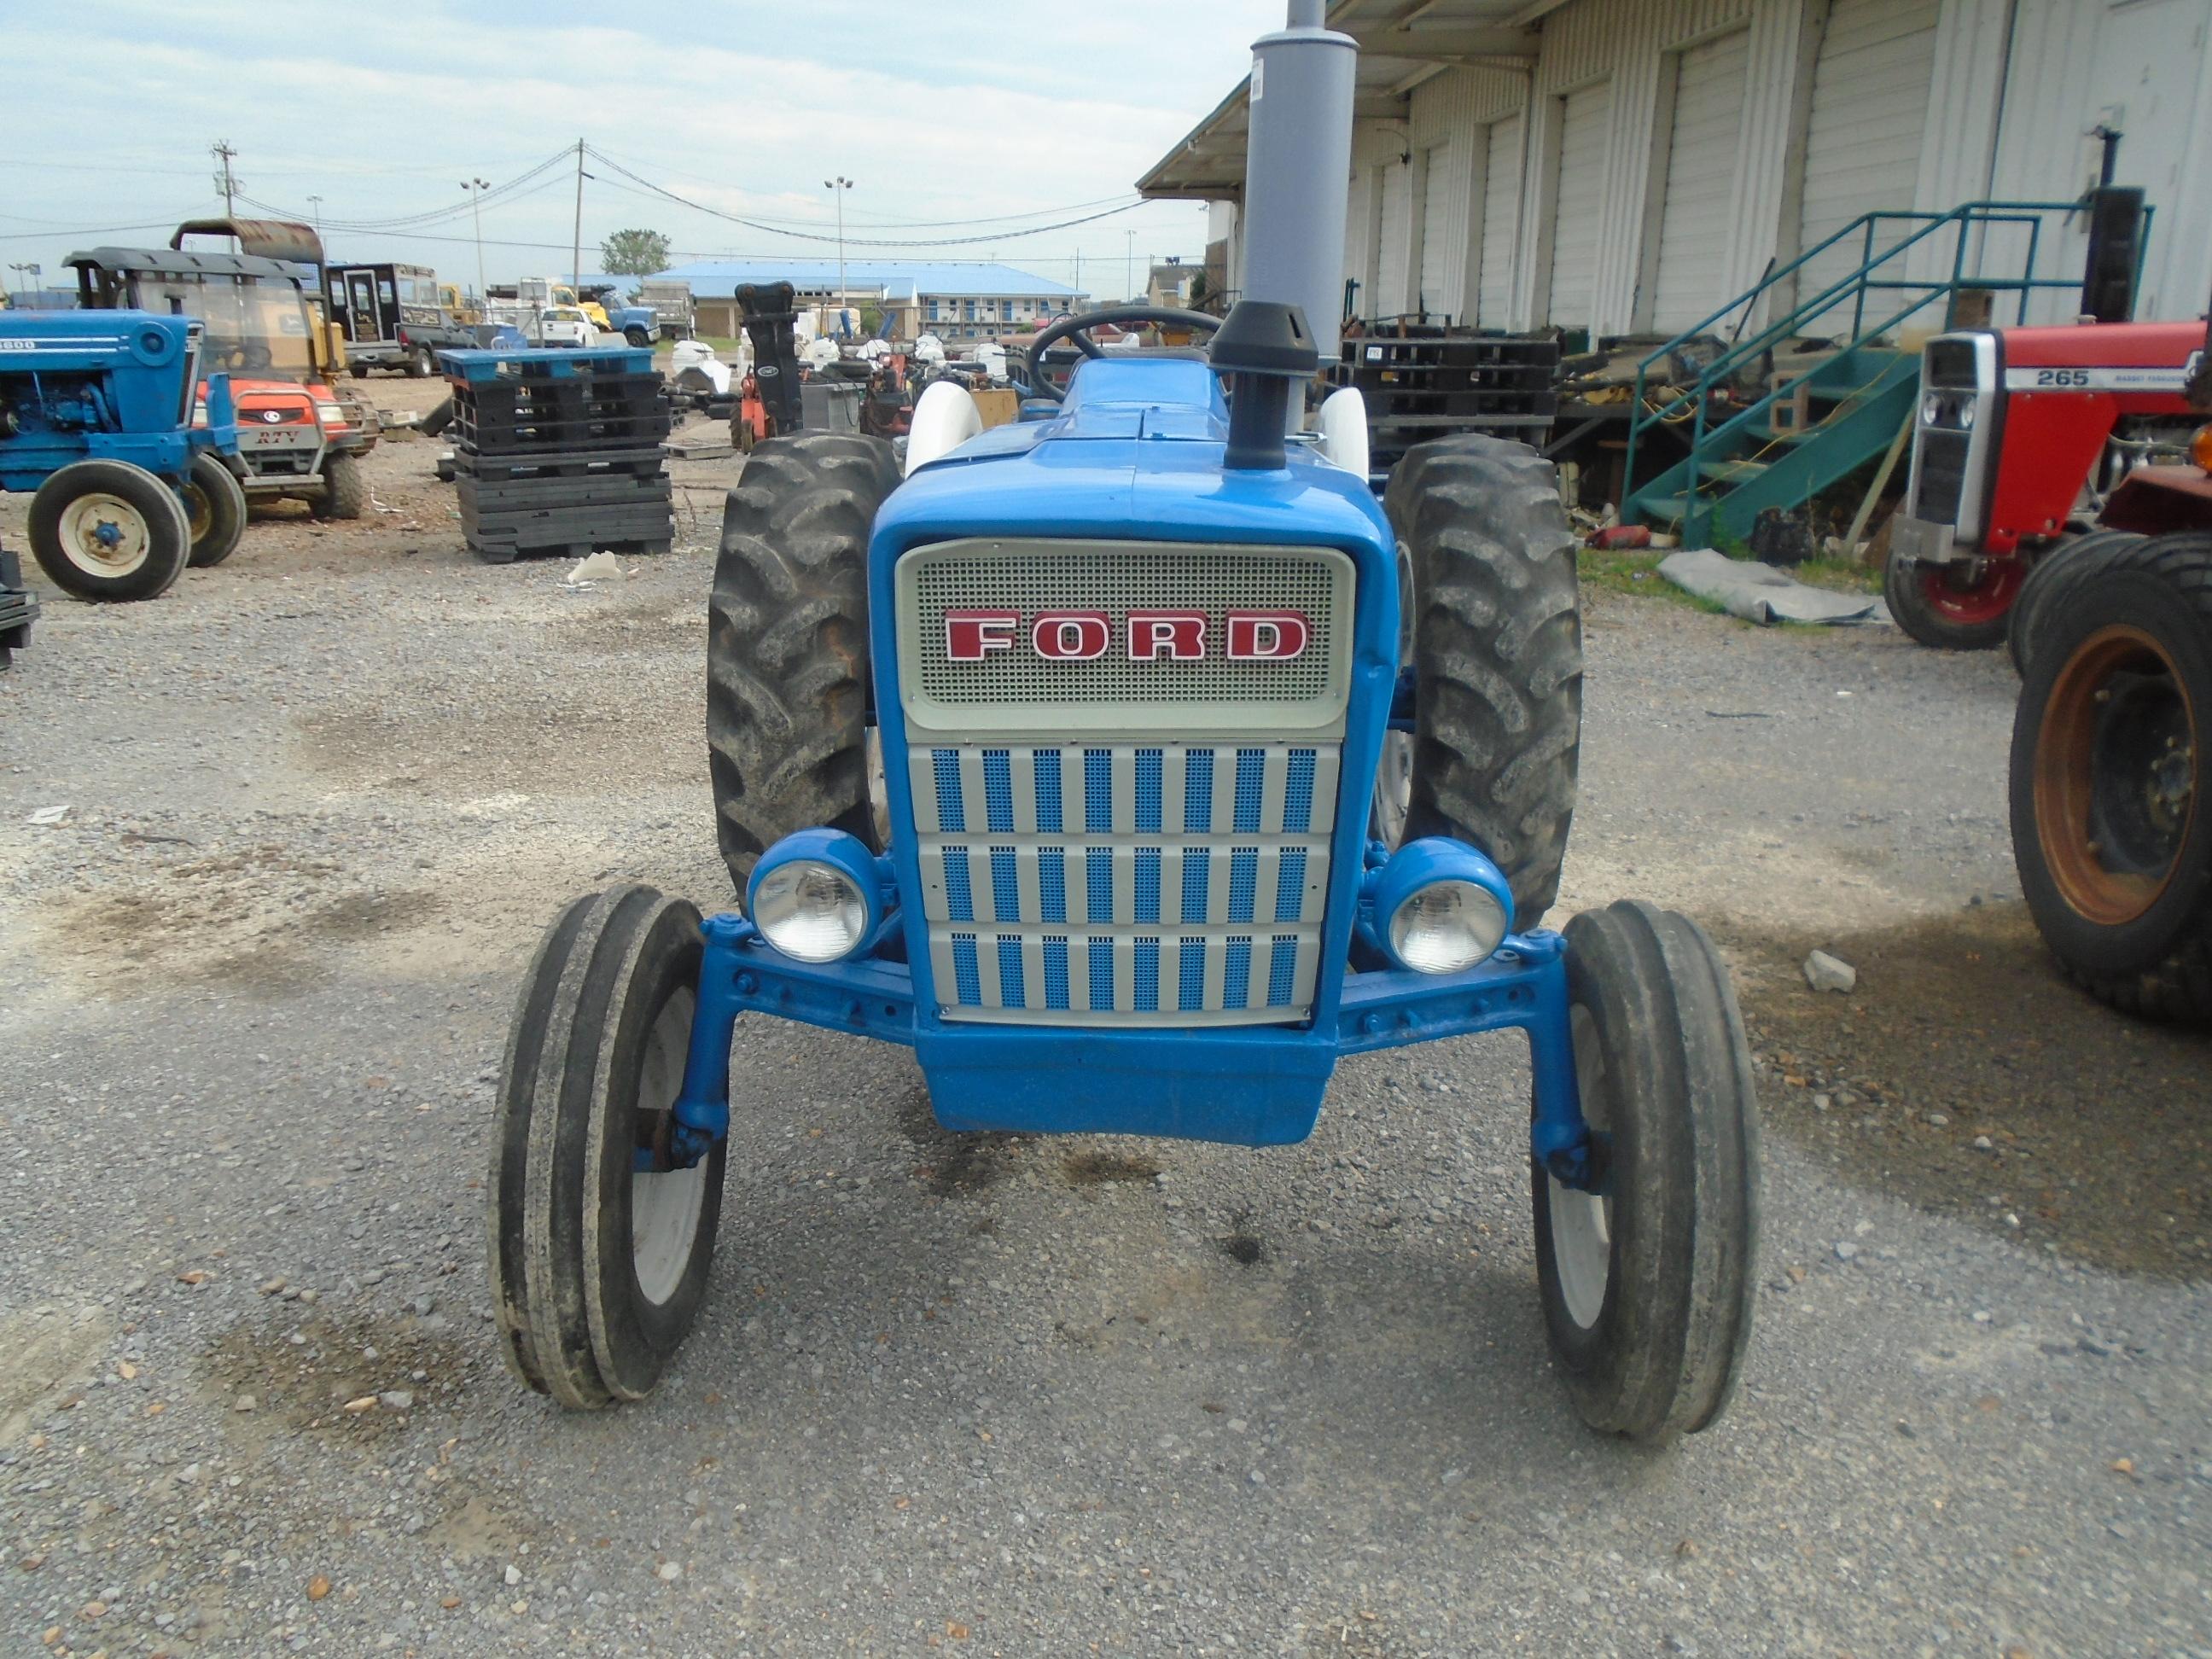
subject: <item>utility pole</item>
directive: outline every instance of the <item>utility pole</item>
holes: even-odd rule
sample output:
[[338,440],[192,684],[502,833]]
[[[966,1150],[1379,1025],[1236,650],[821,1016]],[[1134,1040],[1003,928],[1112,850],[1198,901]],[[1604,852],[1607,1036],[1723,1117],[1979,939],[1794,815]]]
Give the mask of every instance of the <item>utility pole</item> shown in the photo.
[[845,304],[846,276],[842,216],[842,204],[845,192],[853,187],[853,181],[841,174],[832,179],[824,181],[824,187],[832,191],[837,207],[838,290],[837,302],[841,315],[839,321],[842,327],[842,313]]
[[571,284],[580,283],[580,219],[583,189],[586,174],[583,168],[584,141],[580,136],[576,144],[576,181],[574,238],[572,248]]
[[482,191],[489,187],[489,182],[473,175],[471,179],[462,181],[460,187],[471,194],[479,278],[478,300],[480,303],[489,302],[488,287],[485,282],[480,208]]
[[234,217],[234,198],[239,181],[234,178],[230,163],[238,152],[224,140],[219,140],[210,148],[210,154],[218,160],[222,170],[214,181],[225,200],[225,217]]
[[1125,291],[1131,304],[1135,301],[1136,295],[1133,283],[1133,241],[1135,234],[1133,228],[1125,230],[1126,243],[1125,252]]
[[311,194],[306,198],[310,202],[314,227],[319,244],[321,239],[319,209],[324,198],[318,194]]

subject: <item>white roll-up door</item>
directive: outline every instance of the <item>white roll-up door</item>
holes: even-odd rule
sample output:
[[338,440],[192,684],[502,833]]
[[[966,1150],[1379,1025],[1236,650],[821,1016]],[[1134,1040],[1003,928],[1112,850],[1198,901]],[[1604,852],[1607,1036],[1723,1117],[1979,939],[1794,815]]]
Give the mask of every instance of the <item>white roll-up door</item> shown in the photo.
[[1504,327],[1509,308],[1514,246],[1520,206],[1522,120],[1517,116],[1489,125],[1476,314],[1480,326]]
[[1605,83],[1569,94],[1562,100],[1560,148],[1553,227],[1553,249],[1547,323],[1567,329],[1586,329],[1591,325],[1595,288],[1595,264],[1600,241],[1604,202],[1604,165],[1611,105],[1611,85]]
[[1729,215],[1740,155],[1748,62],[1748,30],[1738,30],[1680,53],[1668,160],[1650,327],[1668,333],[1691,327],[1730,298],[1721,288],[1732,242]]
[[[1799,249],[1809,250],[1865,213],[1914,207],[1940,9],[1939,0],[1833,0],[1815,64],[1809,113]],[[1798,291],[1805,301],[1847,276],[1863,261],[1862,239],[1848,238],[1802,268]],[[1910,233],[1902,221],[1877,225],[1876,251]],[[1838,312],[1821,323],[1808,319],[1808,329],[1823,332],[1850,325],[1848,313]]]
[[1395,316],[1407,309],[1407,289],[1412,228],[1411,168],[1404,164],[1394,162],[1383,167],[1379,257],[1376,294],[1370,314],[1376,317]]
[[1463,254],[1455,254],[1464,247],[1469,186],[1461,144],[1437,145],[1425,151],[1421,250],[1415,306],[1431,313],[1456,313],[1460,308],[1458,273],[1463,267]]

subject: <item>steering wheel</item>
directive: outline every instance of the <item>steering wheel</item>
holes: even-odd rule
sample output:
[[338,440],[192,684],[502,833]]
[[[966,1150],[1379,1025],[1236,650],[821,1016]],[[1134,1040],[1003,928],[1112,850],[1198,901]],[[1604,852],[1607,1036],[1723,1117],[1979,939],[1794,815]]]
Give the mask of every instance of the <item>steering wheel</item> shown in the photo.
[[1048,325],[1029,345],[1027,370],[1030,384],[1025,394],[1060,401],[1065,395],[1045,378],[1043,365],[1047,350],[1064,340],[1072,340],[1086,358],[1099,359],[1107,354],[1088,337],[1087,330],[1097,325],[1151,323],[1200,331],[1210,336],[1220,328],[1223,319],[1194,311],[1147,305],[1124,305],[1101,308],[1079,315],[1065,317]]

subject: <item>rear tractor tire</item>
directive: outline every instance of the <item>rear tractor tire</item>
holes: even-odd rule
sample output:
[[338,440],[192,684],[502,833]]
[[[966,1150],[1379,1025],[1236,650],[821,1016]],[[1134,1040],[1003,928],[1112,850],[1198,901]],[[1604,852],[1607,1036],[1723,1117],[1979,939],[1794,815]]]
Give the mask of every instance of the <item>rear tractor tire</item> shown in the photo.
[[59,468],[40,484],[31,502],[27,532],[35,559],[56,585],[81,599],[116,602],[153,599],[170,587],[187,566],[192,544],[185,506],[175,490],[161,478],[134,465],[120,461],[84,460]]
[[1953,650],[1989,650],[2006,642],[2008,617],[2026,574],[2024,562],[2016,555],[1984,560],[1979,575],[1962,581],[1958,566],[1909,561],[1892,555],[1884,570],[1884,598],[1893,619],[1909,637],[1932,648]]
[[247,520],[247,502],[239,478],[214,454],[201,450],[192,455],[183,494],[191,540],[189,563],[192,568],[212,568],[228,557],[240,544]]
[[1595,1430],[1657,1443],[1710,1426],[1729,1400],[1749,1337],[1755,1297],[1760,1182],[1759,1142],[1751,1058],[1726,965],[1705,934],[1689,919],[1638,902],[1623,902],[1574,917],[1566,927],[1569,1015],[1582,1107],[1592,1129],[1608,1139],[1604,1194],[1566,1188],[1532,1162],[1532,1191],[1540,1294],[1555,1361],[1578,1412]]
[[1413,732],[1387,733],[1372,815],[1373,832],[1389,845],[1429,836],[1451,836],[1485,851],[1509,877],[1515,899],[1514,931],[1534,929],[1556,897],[1576,799],[1582,695],[1582,638],[1572,535],[1559,498],[1555,469],[1525,445],[1468,434],[1415,447],[1394,468],[1383,503],[1400,544],[1401,659],[1415,671]]
[[649,1394],[695,1321],[704,1297],[721,1201],[727,1141],[690,1169],[665,1167],[675,1103],[682,1085],[702,953],[698,910],[649,887],[628,884],[575,901],[550,926],[527,973],[514,1018],[498,1096],[487,1214],[489,1275],[503,1358],[520,1382],[573,1409],[595,1409]]
[[2140,533],[2115,530],[2100,530],[2062,541],[2031,564],[2008,616],[2007,650],[2015,671],[2025,678],[2035,647],[2037,634],[2046,617],[2060,615],[2080,585],[2110,568],[2112,560],[2146,540]]
[[720,847],[740,895],[760,854],[784,835],[813,825],[846,830],[881,850],[870,797],[866,736],[870,709],[866,548],[877,510],[900,482],[890,445],[874,438],[843,433],[805,433],[764,441],[754,447],[727,501],[709,610],[708,732]]
[[351,521],[361,518],[368,507],[369,491],[362,462],[351,453],[326,454],[323,465],[324,491],[310,501],[312,516],[320,520]]
[[2212,1022],[2212,788],[2207,788],[2212,744],[2212,532],[2164,536],[2112,550],[2103,568],[2075,586],[2039,630],[2022,686],[2010,751],[2009,800],[2014,850],[2024,897],[2046,943],[2070,976],[2097,998],[2140,1017],[2194,1023]]

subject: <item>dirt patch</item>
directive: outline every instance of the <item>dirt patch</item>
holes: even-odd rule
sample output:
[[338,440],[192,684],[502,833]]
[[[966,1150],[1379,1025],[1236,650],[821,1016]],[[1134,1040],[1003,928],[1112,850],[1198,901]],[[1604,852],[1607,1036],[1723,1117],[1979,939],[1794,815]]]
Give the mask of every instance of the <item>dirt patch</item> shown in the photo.
[[190,981],[272,998],[296,994],[331,970],[317,945],[352,945],[425,926],[441,915],[444,901],[427,890],[331,890],[347,875],[338,860],[271,844],[259,844],[216,854],[141,862],[48,899],[38,913],[35,928],[40,956],[104,996],[133,996]]
[[113,1336],[112,1322],[100,1310],[54,1308],[0,1318],[0,1448],[7,1447],[62,1401],[72,1388],[84,1380]]
[[946,1130],[937,1121],[925,1091],[917,1088],[901,1097],[894,1114],[900,1130],[925,1157],[913,1171],[915,1179],[938,1196],[973,1198],[997,1183],[1009,1172],[1012,1163],[1034,1137],[999,1132],[957,1133]]
[[696,647],[702,662],[704,659],[708,616],[703,595],[696,599],[678,603],[658,599],[610,605],[594,611],[556,621],[548,631],[550,642],[562,650],[577,654],[609,655],[665,653],[678,647]]
[[631,698],[581,673],[568,686],[540,686],[487,696],[478,702],[428,708],[403,691],[372,704],[340,709],[301,722],[297,740],[301,757],[318,772],[351,787],[441,798],[457,793],[570,796],[593,793],[625,781],[696,773],[704,743],[704,672],[698,675],[698,720],[640,720]]
[[[2136,1022],[2096,1003],[2060,975],[2021,904],[2007,902],[1881,929],[1831,936],[1790,931],[1727,939],[1742,967],[1742,999],[1755,1047],[1770,1066],[1761,1099],[1769,1123],[1824,1151],[1848,1177],[2035,1248],[2046,1244],[2099,1266],[2192,1279],[2212,1276],[2212,1136],[2207,1136],[2203,1079],[2212,1073],[2212,1036]],[[1826,949],[1859,970],[1850,995],[1811,993],[1797,968],[1812,948]]]
[[1151,1158],[1112,1152],[1092,1151],[1071,1153],[1061,1161],[1061,1176],[1072,1186],[1085,1187],[1150,1181],[1160,1173],[1160,1165]]

